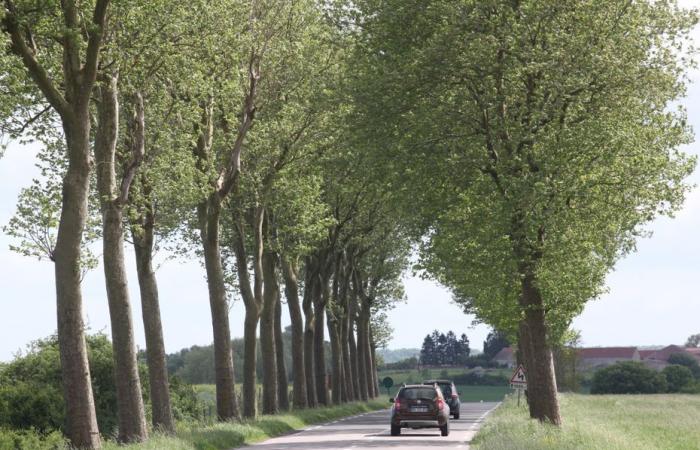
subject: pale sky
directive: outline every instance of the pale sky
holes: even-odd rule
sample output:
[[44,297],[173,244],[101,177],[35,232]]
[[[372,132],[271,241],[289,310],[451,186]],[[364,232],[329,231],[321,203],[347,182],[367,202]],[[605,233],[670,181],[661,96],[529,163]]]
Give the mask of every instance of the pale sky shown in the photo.
[[[689,335],[700,331],[700,187],[689,194],[683,210],[673,219],[659,219],[651,225],[653,237],[639,241],[638,251],[619,263],[607,280],[609,292],[597,300],[591,301],[573,326],[581,331],[584,345],[590,346],[682,344]],[[56,328],[53,265],[18,255],[8,250],[11,239],[0,232],[0,361],[7,361],[30,341],[53,334]],[[204,271],[197,261],[167,261],[157,273],[159,283],[166,350],[172,352],[195,344],[206,345],[212,342],[211,322]],[[473,316],[465,315],[451,301],[448,291],[435,283],[414,278],[406,278],[407,302],[399,305],[388,314],[394,333],[388,348],[420,347],[424,336],[434,329],[468,334],[473,348],[480,348],[489,328],[483,325],[472,327]],[[5,225],[14,212],[17,194],[39,174],[34,165],[35,147],[12,144],[0,160],[0,226]],[[102,265],[88,274],[83,282],[84,306],[87,323],[92,331],[110,331]],[[133,254],[127,246],[128,271],[137,339],[139,347],[145,346]],[[694,82],[683,102],[697,136],[700,129],[700,70],[690,74]],[[237,301],[230,313],[232,336],[243,336],[243,305]],[[700,142],[683,149],[688,153],[700,156]],[[700,186],[700,170],[696,170],[689,181]],[[684,6],[700,6],[700,0],[680,0]],[[700,28],[696,28],[693,36],[700,43]],[[424,313],[429,304],[431,314]]]

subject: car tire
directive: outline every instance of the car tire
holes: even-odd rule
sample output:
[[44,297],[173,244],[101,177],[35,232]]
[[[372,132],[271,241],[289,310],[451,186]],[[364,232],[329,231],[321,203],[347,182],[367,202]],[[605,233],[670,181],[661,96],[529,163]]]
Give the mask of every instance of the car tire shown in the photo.
[[449,423],[448,421],[445,425],[440,427],[441,435],[442,436],[448,436],[449,434]]
[[401,427],[399,426],[391,425],[391,436],[399,436],[401,433]]
[[460,416],[460,414],[461,413],[457,412],[453,414],[453,416],[455,420],[459,420]]

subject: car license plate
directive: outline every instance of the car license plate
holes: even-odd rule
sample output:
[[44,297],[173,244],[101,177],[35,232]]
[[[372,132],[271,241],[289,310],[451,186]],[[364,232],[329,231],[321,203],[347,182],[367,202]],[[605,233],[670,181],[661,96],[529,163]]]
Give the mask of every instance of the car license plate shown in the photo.
[[426,406],[412,406],[410,409],[411,412],[426,412],[428,411],[428,407]]

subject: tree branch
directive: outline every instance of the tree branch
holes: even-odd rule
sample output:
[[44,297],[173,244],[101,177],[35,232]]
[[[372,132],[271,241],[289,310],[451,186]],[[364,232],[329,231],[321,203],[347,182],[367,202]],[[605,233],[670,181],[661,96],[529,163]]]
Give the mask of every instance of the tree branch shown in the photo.
[[240,158],[245,138],[253,122],[256,110],[255,102],[256,98],[258,82],[260,77],[259,62],[259,58],[255,53],[255,51],[251,51],[249,63],[249,85],[247,94],[244,102],[241,122],[239,126],[237,135],[228,160],[217,181],[217,188],[220,196],[223,198],[230,192],[241,169],[241,162]]
[[9,34],[12,42],[11,51],[21,58],[31,77],[54,109],[64,118],[70,118],[72,112],[68,104],[63,96],[58,90],[43,66],[37,60],[34,53],[27,44],[21,32],[16,8],[12,0],[5,0],[5,4],[6,14],[2,21],[2,26],[5,32]]
[[[97,0],[93,16],[91,29],[88,30],[88,43],[86,53],[85,64],[82,70],[83,74],[83,86],[92,86],[95,80],[99,61],[99,54],[102,43],[103,36],[107,20],[107,12],[110,0]],[[89,96],[89,92],[84,92],[84,94]]]
[[145,154],[145,129],[144,108],[142,95],[137,92],[134,96],[134,112],[129,127],[131,154],[131,160],[127,166],[121,182],[118,200],[119,204],[124,205],[128,200],[131,185]]

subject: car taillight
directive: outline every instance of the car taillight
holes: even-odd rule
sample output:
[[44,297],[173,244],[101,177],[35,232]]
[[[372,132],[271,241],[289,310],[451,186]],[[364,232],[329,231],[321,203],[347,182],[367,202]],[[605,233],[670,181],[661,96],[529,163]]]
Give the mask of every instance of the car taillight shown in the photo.
[[395,407],[397,410],[401,408],[401,403],[399,398],[396,398],[394,403]]
[[443,410],[444,408],[444,401],[442,399],[438,399],[437,404],[438,410]]
[[452,393],[451,397],[453,398],[451,399],[456,399],[458,398],[458,394],[454,393]]

